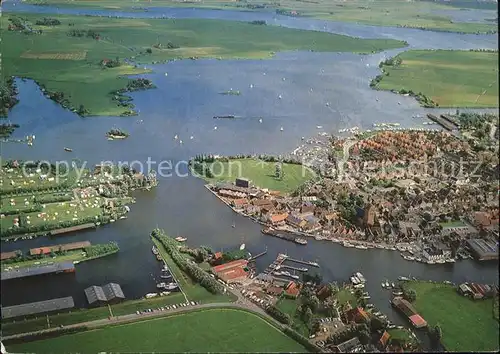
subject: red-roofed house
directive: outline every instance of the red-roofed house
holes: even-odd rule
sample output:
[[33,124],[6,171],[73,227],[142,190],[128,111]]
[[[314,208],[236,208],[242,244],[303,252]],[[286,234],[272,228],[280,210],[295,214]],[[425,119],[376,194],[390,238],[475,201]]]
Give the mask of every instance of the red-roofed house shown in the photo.
[[231,201],[232,206],[236,208],[242,208],[248,204],[248,200],[244,198],[239,198],[241,199],[236,199]]
[[416,314],[411,316],[410,315],[409,319],[414,327],[417,328],[422,328],[427,326],[427,322],[418,314]]
[[295,298],[299,295],[300,291],[300,286],[296,283],[293,281],[291,281],[287,286],[285,292],[288,295]]
[[247,260],[236,260],[231,262],[230,262],[220,265],[213,267],[212,270],[214,273],[218,273],[229,269],[235,267],[243,267],[247,266],[248,262]]
[[369,320],[369,316],[361,307],[357,307],[351,309],[346,312],[346,317],[348,322],[352,322],[361,323],[366,322]]
[[283,213],[279,214],[276,214],[269,216],[269,221],[272,225],[276,225],[284,223],[287,217],[288,217],[288,213]]
[[387,345],[390,338],[390,334],[386,331],[385,330],[378,342],[380,349],[385,349]]

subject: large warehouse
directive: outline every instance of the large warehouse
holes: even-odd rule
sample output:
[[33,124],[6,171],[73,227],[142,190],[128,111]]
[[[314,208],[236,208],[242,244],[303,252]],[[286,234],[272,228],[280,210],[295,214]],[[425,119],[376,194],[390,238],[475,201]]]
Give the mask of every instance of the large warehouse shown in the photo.
[[42,314],[57,312],[63,312],[75,307],[73,297],[66,297],[62,298],[59,298],[48,300],[12,306],[6,307],[2,307],[2,319],[6,319],[20,317],[25,317],[37,315]]
[[124,300],[125,298],[124,294],[119,284],[113,283],[109,283],[103,286],[92,286],[85,289],[85,294],[88,302],[90,306],[103,306],[101,305],[116,303]]

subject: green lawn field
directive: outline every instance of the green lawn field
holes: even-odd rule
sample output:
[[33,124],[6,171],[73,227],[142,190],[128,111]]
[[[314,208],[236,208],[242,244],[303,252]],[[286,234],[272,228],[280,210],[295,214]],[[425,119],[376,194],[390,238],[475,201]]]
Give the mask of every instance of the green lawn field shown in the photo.
[[[399,26],[446,31],[453,31],[471,33],[496,31],[496,26],[492,24],[452,22],[450,18],[435,12],[441,10],[460,11],[460,5],[453,7],[428,1],[410,1],[388,0],[380,1],[358,0],[345,1],[341,0],[279,0],[271,2],[260,0],[248,0],[241,2],[230,0],[204,0],[193,2],[185,2],[177,0],[46,0],[27,0],[32,3],[42,3],[60,6],[73,6],[97,8],[118,9],[130,11],[142,11],[137,8],[160,7],[189,7],[237,10],[251,10],[256,6],[266,5],[266,8],[279,9],[290,12],[296,11],[299,16],[304,16],[338,21],[353,22],[374,25]],[[491,9],[491,18],[497,17],[494,9]]]
[[234,182],[235,178],[242,177],[250,179],[253,184],[261,188],[267,188],[271,190],[289,193],[293,191],[306,181],[314,177],[314,172],[305,166],[292,164],[283,163],[283,170],[284,174],[282,180],[275,179],[276,162],[266,162],[255,159],[235,159],[228,162],[216,162],[210,166],[214,177],[206,180],[210,182],[224,181]]
[[211,309],[128,324],[108,327],[71,335],[66,335],[55,338],[11,346],[6,348],[10,352],[31,352],[42,353],[57,352],[61,353],[66,352],[92,353],[105,352],[256,352],[305,352],[305,348],[256,315],[244,311],[229,309]]
[[382,67],[390,76],[384,76],[376,88],[387,90],[411,90],[416,93],[421,92],[442,107],[499,107],[498,74],[498,53],[492,52],[456,51],[439,50],[435,51],[421,50],[410,50],[399,55],[403,62],[398,66],[386,66]]
[[421,316],[428,322],[429,326],[440,325],[442,330],[442,343],[448,351],[499,351],[499,323],[493,314],[493,299],[475,301],[462,296],[450,285],[421,282],[407,282],[404,286],[416,290],[417,298],[414,305]]
[[[325,52],[353,52],[368,53],[405,46],[404,42],[387,39],[362,39],[314,31],[298,30],[275,26],[264,26],[241,22],[195,19],[168,20],[150,19],[124,19],[75,16],[22,14],[3,13],[1,22],[2,52],[2,78],[16,76],[34,79],[52,92],[62,91],[76,110],[82,104],[93,115],[119,115],[130,108],[120,107],[109,93],[125,87],[128,81],[125,75],[146,73],[145,68],[126,65],[113,68],[105,68],[99,63],[104,59],[130,59],[139,64],[186,58],[269,58],[275,51],[310,50]],[[35,30],[42,30],[42,34],[25,34],[18,31],[8,31],[9,18],[21,18]],[[70,30],[90,30],[99,33],[100,38],[67,36]],[[57,26],[36,26],[36,21],[44,16],[56,18],[62,23]],[[169,42],[178,48],[168,49]],[[152,47],[161,43],[160,48]]]

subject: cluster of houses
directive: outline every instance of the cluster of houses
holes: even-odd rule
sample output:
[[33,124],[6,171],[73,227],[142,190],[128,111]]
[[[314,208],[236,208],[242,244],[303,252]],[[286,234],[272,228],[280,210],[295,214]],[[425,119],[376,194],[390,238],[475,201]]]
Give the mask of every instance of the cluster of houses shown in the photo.
[[485,299],[493,297],[498,295],[498,289],[499,291],[498,285],[479,284],[475,283],[463,283],[458,286],[458,292],[462,295],[471,298],[475,300],[480,299]]

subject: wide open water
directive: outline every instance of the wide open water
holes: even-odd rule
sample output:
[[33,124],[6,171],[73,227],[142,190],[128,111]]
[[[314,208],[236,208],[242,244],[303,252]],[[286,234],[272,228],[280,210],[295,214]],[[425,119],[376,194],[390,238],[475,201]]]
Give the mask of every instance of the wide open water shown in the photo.
[[[294,149],[302,136],[308,137],[317,133],[316,125],[322,125],[325,131],[335,133],[338,129],[355,126],[369,129],[374,122],[400,122],[402,126],[422,126],[420,120],[410,118],[415,114],[424,115],[428,110],[421,108],[412,98],[371,90],[368,81],[379,73],[378,65],[380,61],[401,51],[401,49],[367,56],[351,54],[290,52],[278,54],[271,60],[186,60],[151,66],[156,71],[144,76],[152,79],[157,89],[133,93],[134,103],[140,112],[139,117],[117,117],[81,118],[43,97],[33,81],[18,81],[21,102],[9,113],[9,119],[21,125],[15,136],[36,134],[34,147],[21,144],[2,144],[2,158],[62,160],[76,157],[91,165],[104,160],[123,161],[171,160],[174,164],[198,153],[234,154],[239,153],[284,153]],[[481,264],[469,260],[456,263],[432,266],[404,261],[396,251],[348,249],[331,243],[312,241],[304,247],[260,234],[260,226],[235,214],[204,189],[202,180],[175,176],[160,179],[160,185],[154,191],[133,193],[137,201],[127,219],[101,228],[55,239],[41,238],[13,243],[2,243],[2,251],[85,240],[95,243],[118,241],[121,250],[118,254],[78,265],[75,275],[58,275],[6,282],[2,286],[2,305],[6,306],[64,296],[74,296],[77,306],[87,306],[83,290],[90,285],[101,285],[112,281],[121,284],[127,298],[138,298],[156,289],[153,278],[159,274],[159,267],[151,252],[150,230],[158,226],[173,235],[186,236],[191,246],[208,245],[218,250],[235,248],[244,242],[252,253],[258,253],[268,247],[269,253],[256,262],[261,269],[273,260],[279,252],[287,252],[291,257],[318,260],[324,279],[343,281],[355,271],[361,271],[368,280],[367,289],[371,294],[373,303],[387,312],[394,321],[401,322],[388,304],[389,295],[380,289],[380,281],[404,275],[436,280],[498,282],[497,263]],[[122,14],[127,16],[148,17],[164,13],[177,18],[200,17],[248,21],[263,19],[288,27],[323,30],[367,38],[377,37],[407,40],[413,48],[446,48],[450,49],[497,48],[497,36],[468,35],[360,25],[280,16],[266,12],[243,12],[189,9],[157,9],[144,13]],[[126,141],[106,141],[105,132],[115,126],[132,133]],[[54,9],[17,3],[16,10],[54,13]],[[225,114],[243,116],[235,120],[214,120],[212,116]],[[242,91],[242,96],[225,96],[218,93],[231,88]],[[61,13],[84,14],[92,10],[60,9]],[[172,138],[176,134],[185,142],[182,146]],[[65,146],[73,148],[72,155],[62,151]],[[186,172],[186,165],[181,165],[181,173]],[[14,9],[8,2],[3,8]],[[264,123],[257,123],[261,115]]]

